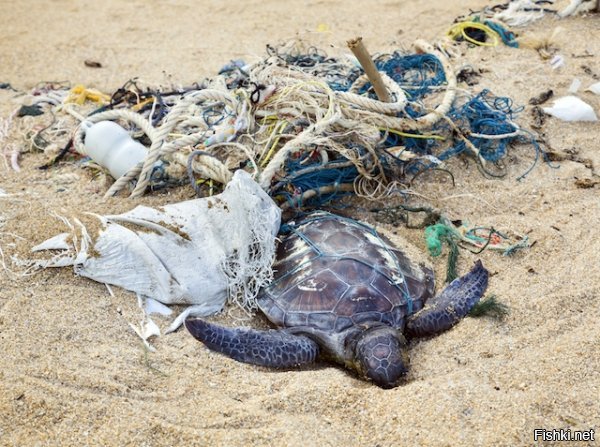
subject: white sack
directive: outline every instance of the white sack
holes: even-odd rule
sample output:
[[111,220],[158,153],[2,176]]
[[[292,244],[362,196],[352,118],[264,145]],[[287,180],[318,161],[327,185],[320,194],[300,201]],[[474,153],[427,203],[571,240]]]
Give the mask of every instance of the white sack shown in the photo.
[[[276,238],[280,224],[281,210],[246,172],[238,170],[221,195],[162,206],[157,209],[140,206],[124,214],[109,216],[97,216],[103,224],[99,236],[88,235],[87,229],[77,220],[78,227],[72,231],[72,246],[47,261],[38,262],[37,266],[46,267],[73,265],[76,273],[100,282],[119,286],[165,304],[193,304],[169,329],[173,330],[187,315],[206,315],[220,311],[228,298],[247,308],[255,308],[254,300],[260,288],[271,281]],[[62,233],[35,247],[36,251],[54,249],[64,250],[67,237]]]

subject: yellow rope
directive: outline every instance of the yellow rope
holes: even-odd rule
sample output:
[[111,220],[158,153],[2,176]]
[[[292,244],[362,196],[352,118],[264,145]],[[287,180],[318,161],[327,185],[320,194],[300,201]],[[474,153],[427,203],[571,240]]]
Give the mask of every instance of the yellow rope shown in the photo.
[[287,126],[288,122],[284,120],[277,125],[273,133],[276,137],[265,157],[261,162],[260,166],[262,167],[266,166],[266,165],[272,156],[281,138],[281,133],[285,128]]
[[[479,22],[467,21],[463,22],[460,22],[452,26],[446,35],[453,40],[456,40],[460,37],[469,42],[479,46],[483,46],[494,47],[499,45],[501,38],[498,33],[491,28]],[[482,42],[469,37],[466,32],[468,28],[481,30],[493,40],[490,42]]]
[[132,110],[136,111],[136,112],[140,110],[147,104],[154,102],[154,97],[150,97],[137,103],[136,105],[132,106]]
[[202,185],[208,183],[209,187],[209,196],[213,196],[214,194],[214,188],[213,179],[207,179],[201,178],[196,180],[196,184],[198,185]]

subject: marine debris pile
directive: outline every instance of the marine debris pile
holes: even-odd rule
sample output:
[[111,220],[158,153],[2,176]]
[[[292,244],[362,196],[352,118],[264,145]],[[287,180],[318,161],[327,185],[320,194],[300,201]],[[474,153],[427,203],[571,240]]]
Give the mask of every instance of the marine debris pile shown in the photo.
[[[188,228],[190,216],[199,211],[216,214],[216,205],[226,197],[235,177],[244,182],[249,196],[262,198],[271,218],[264,222],[249,211],[251,235],[232,244],[222,234],[211,243],[224,248],[210,267],[225,273],[210,313],[227,298],[250,310],[256,309],[254,299],[260,287],[268,283],[280,209],[297,213],[324,207],[342,197],[351,196],[387,203],[374,218],[381,221],[394,214],[425,213],[427,246],[433,256],[439,256],[445,243],[450,249],[447,280],[454,279],[458,245],[476,250],[494,249],[508,255],[529,245],[526,236],[449,219],[443,212],[411,198],[419,195],[416,180],[425,172],[438,171],[453,178],[449,162],[454,157],[471,158],[485,176],[500,177],[507,175],[507,155],[516,145],[531,148],[531,160],[517,179],[525,177],[545,153],[537,142],[537,135],[516,123],[523,108],[487,89],[476,90],[465,67],[457,69],[452,62],[460,45],[519,47],[521,42],[506,24],[521,25],[540,18],[547,10],[544,2],[517,1],[480,11],[458,20],[437,45],[417,41],[411,49],[371,56],[358,38],[348,43],[354,53],[331,55],[298,39],[276,46],[268,45],[265,57],[254,62],[230,61],[217,75],[187,87],[155,87],[133,78],[110,95],[84,86],[65,83],[42,83],[26,94],[17,92],[20,104],[9,117],[0,121],[0,143],[10,135],[23,134],[26,145],[1,145],[7,169],[19,170],[19,159],[27,151],[43,151],[47,159],[41,169],[58,171],[65,160],[83,167],[111,183],[101,192],[107,196],[138,196],[189,184],[203,201],[188,201],[174,214],[169,210],[136,209],[122,215],[98,216],[103,228],[101,236],[89,235],[79,220],[63,220],[73,234],[54,237],[41,250],[64,250],[58,258],[28,264],[28,268],[71,265],[95,279],[127,288],[145,297],[186,304],[207,307],[197,295],[196,276],[177,272],[179,259],[164,272],[163,293],[129,286],[117,270],[110,281],[93,269],[115,253],[99,246],[116,247],[115,233],[123,230],[133,242],[120,245],[149,247],[157,234],[189,248],[192,260],[211,226],[210,221]],[[157,255],[150,263],[138,263],[140,278],[168,264]],[[182,289],[172,294],[172,278]],[[235,222],[245,228],[242,217]]]
[[[540,150],[532,135],[515,123],[519,109],[509,98],[499,97],[487,90],[475,93],[458,87],[455,73],[444,51],[419,41],[412,52],[397,52],[376,56],[374,63],[390,96],[390,102],[379,101],[362,67],[353,56],[331,57],[296,40],[284,46],[268,48],[267,58],[252,64],[234,61],[224,67],[217,76],[192,87],[167,91],[141,86],[133,79],[110,96],[79,86],[70,89],[59,85],[44,85],[29,95],[26,112],[46,111],[53,116],[53,121],[42,129],[38,124],[28,132],[32,147],[43,148],[54,157],[46,167],[75,152],[83,157],[79,162],[89,166],[99,164],[109,167],[111,155],[104,158],[93,144],[104,137],[86,137],[100,122],[115,121],[147,148],[137,159],[131,157],[118,163],[124,173],[105,193],[110,196],[126,190],[132,197],[190,180],[198,194],[220,191],[236,169],[246,169],[276,201],[295,207],[319,205],[348,192],[372,199],[410,192],[411,179],[425,170],[442,168],[445,160],[463,153],[475,159],[483,171],[495,175],[511,144],[520,142],[531,144],[537,155]],[[55,134],[70,137],[60,152],[48,140]]]

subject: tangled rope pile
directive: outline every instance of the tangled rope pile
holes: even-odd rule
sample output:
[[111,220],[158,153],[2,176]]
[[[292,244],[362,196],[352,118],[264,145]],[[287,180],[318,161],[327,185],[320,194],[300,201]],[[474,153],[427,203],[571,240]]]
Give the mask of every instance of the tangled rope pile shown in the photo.
[[[236,60],[224,67],[217,76],[190,87],[170,90],[144,89],[133,79],[110,96],[81,86],[44,86],[30,97],[31,114],[46,103],[52,114],[52,123],[36,131],[31,138],[33,145],[47,131],[70,139],[46,168],[73,149],[80,155],[86,156],[86,132],[97,122],[116,121],[147,149],[147,155],[111,185],[105,196],[128,192],[135,198],[160,185],[181,184],[189,180],[198,195],[210,195],[234,184],[232,176],[251,174],[258,192],[266,191],[282,209],[316,208],[347,193],[373,200],[414,194],[410,187],[417,176],[431,169],[441,169],[452,156],[471,156],[485,173],[495,176],[505,175],[502,163],[513,143],[533,144],[537,160],[541,150],[532,135],[514,122],[520,109],[508,98],[498,97],[488,90],[476,93],[459,87],[455,72],[444,49],[421,41],[415,44],[413,53],[397,52],[376,56],[373,62],[389,101],[382,101],[375,82],[353,56],[330,57],[297,41],[268,51],[266,59],[248,65]],[[438,211],[428,213],[428,246],[439,256],[443,242],[449,245],[448,281],[454,278],[459,246],[471,245],[481,250],[491,248],[510,253],[527,246],[527,239],[483,227],[458,229]],[[260,231],[254,231],[245,252],[236,249],[224,268],[233,302],[238,295],[246,309],[254,306],[252,299],[269,278],[265,272],[273,256],[264,247],[273,245]],[[261,211],[255,207],[249,213],[251,228],[264,228]],[[55,117],[62,111],[78,120],[76,126]],[[0,141],[7,135],[11,120],[0,122]],[[427,209],[403,207],[403,212],[421,213]]]
[[[132,180],[138,180],[131,196],[136,197],[143,195],[150,182],[151,173],[155,164],[160,158],[173,153],[184,147],[193,146],[203,141],[206,137],[206,130],[201,122],[191,123],[186,121],[190,108],[199,103],[210,101],[230,106],[235,103],[233,96],[224,91],[213,89],[203,89],[186,95],[166,114],[159,127],[155,127],[142,115],[133,111],[120,109],[101,112],[87,117],[85,121],[90,124],[106,120],[113,120],[120,119],[136,125],[151,141],[148,155],[143,163],[136,166],[114,183],[106,194],[113,195],[119,192]],[[211,158],[207,165],[207,174],[221,183],[226,184],[231,177],[231,173],[218,160]],[[85,127],[81,125],[75,133],[74,146],[78,152],[85,154],[85,148],[83,142]],[[170,135],[177,131],[181,126],[188,132],[183,136],[171,140]]]
[[[116,121],[149,148],[146,158],[115,181],[105,194],[109,197],[129,188],[131,197],[138,197],[167,177],[177,184],[191,179],[193,188],[201,195],[206,187],[209,193],[226,185],[236,169],[247,169],[261,186],[284,207],[317,206],[340,195],[350,193],[375,200],[394,194],[410,194],[408,175],[413,177],[426,169],[438,169],[450,157],[465,153],[475,158],[487,173],[489,164],[498,164],[506,154],[508,145],[521,140],[526,133],[513,121],[517,111],[508,98],[496,98],[489,90],[476,94],[458,88],[455,73],[445,53],[422,41],[415,43],[415,53],[396,52],[375,57],[374,64],[391,102],[383,102],[377,98],[370,80],[359,63],[351,56],[330,57],[295,40],[278,48],[268,47],[268,57],[249,66],[237,60],[223,68],[218,76],[191,87],[167,91],[142,89],[135,80],[130,81],[110,97],[83,87],[48,89],[35,97],[34,105],[45,103],[76,117],[81,123],[72,134],[72,148],[85,156],[85,132],[92,124],[107,120]],[[71,147],[66,145],[62,155]]]

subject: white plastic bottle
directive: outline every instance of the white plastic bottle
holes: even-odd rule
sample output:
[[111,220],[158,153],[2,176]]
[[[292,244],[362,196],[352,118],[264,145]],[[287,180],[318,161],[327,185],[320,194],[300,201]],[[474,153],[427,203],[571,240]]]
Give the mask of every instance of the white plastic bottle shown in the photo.
[[101,121],[94,124],[84,122],[82,125],[86,127],[84,145],[86,153],[97,163],[106,168],[116,180],[126,173],[138,163],[143,161],[147,155],[148,151],[145,146],[131,138],[128,132],[119,125],[111,121]]

